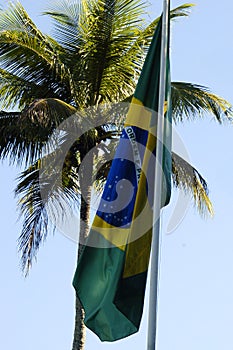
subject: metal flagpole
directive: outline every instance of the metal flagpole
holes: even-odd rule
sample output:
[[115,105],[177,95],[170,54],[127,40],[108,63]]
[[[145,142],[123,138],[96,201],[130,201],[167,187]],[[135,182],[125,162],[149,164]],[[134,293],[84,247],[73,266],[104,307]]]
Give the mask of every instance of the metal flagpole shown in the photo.
[[156,345],[157,313],[158,285],[159,254],[160,230],[160,217],[162,182],[162,169],[163,147],[164,121],[164,107],[166,83],[166,62],[168,46],[168,32],[169,10],[169,4],[170,0],[164,0],[163,4],[162,35],[161,48],[160,75],[160,83],[159,100],[158,113],[157,136],[156,154],[155,177],[154,199],[153,222],[153,230],[151,250],[151,272],[150,285],[149,308],[148,331],[148,335],[147,350],[155,350]]

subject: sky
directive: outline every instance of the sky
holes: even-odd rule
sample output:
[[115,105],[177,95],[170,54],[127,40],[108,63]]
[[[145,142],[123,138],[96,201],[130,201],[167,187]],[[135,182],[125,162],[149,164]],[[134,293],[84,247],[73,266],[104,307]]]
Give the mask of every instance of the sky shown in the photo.
[[[214,218],[202,219],[191,202],[179,226],[168,235],[167,224],[172,213],[178,195],[174,195],[170,206],[164,210],[160,261],[158,324],[157,350],[207,350],[232,350],[233,346],[232,332],[233,316],[233,214],[233,190],[232,186],[233,158],[232,146],[233,126],[229,124],[219,126],[210,114],[202,119],[178,125],[177,130],[188,152],[191,162],[207,180],[215,213]],[[0,202],[2,243],[0,249],[1,282],[0,293],[0,321],[1,329],[0,346],[5,350],[17,349],[22,350],[45,350],[49,349],[64,350],[71,349],[74,321],[74,291],[71,284],[76,264],[77,245],[59,232],[49,237],[40,250],[37,261],[26,279],[22,275],[20,268],[16,241],[21,228],[21,223],[18,219],[17,204],[13,192],[19,170],[4,163],[1,165]],[[233,4],[229,1],[213,2],[196,0],[196,5],[189,18],[177,20],[172,26],[171,60],[173,81],[185,81],[208,86],[213,92],[222,96],[233,103],[233,79],[232,60],[233,55],[232,36],[232,18]],[[142,323],[138,333],[123,340],[113,343],[101,343],[93,333],[87,331],[86,350],[127,349],[141,350],[146,348],[148,308],[148,291],[147,291]],[[29,0],[23,0],[22,3],[41,29],[46,31],[50,28],[45,18],[38,15],[51,1],[33,2]],[[158,16],[161,10],[162,0],[157,0],[149,9],[151,19]],[[172,8],[183,2],[172,0]],[[8,2],[0,0],[0,6]]]

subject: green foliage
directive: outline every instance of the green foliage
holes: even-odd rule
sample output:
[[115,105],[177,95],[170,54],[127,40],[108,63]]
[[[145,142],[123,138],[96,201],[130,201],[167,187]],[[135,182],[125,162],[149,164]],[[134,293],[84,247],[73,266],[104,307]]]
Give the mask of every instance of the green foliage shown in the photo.
[[19,165],[30,165],[43,156],[45,146],[53,132],[60,124],[64,120],[76,112],[75,108],[58,99],[47,98],[47,99],[34,100],[27,108],[23,109],[21,113],[17,112],[0,112],[0,158],[3,159],[7,158],[10,160],[11,164],[16,163]]
[[208,112],[212,114],[216,119],[220,123],[227,118],[231,121],[232,116],[232,112],[230,103],[224,99],[210,92],[208,88],[198,85],[189,83],[181,82],[172,82],[172,95],[173,117],[176,122],[184,121],[186,119],[193,119],[197,117],[197,115],[202,116]]
[[173,151],[172,156],[172,164],[173,182],[176,187],[182,190],[186,193],[191,194],[194,198],[195,203],[197,206],[200,214],[204,216],[209,215],[213,216],[214,213],[212,204],[208,196],[208,187],[206,182],[199,172],[186,161],[175,153]]

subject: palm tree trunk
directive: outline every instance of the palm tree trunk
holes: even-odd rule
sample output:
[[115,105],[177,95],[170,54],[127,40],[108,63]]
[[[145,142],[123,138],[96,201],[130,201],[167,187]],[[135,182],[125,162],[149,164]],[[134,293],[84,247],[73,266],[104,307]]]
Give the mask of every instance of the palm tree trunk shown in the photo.
[[[84,246],[83,244],[86,240],[88,236],[90,227],[90,209],[92,186],[92,178],[93,160],[93,156],[86,168],[85,166],[84,172],[80,174],[81,197],[80,218],[80,242],[78,252],[78,260],[82,252]],[[73,340],[72,350],[84,350],[86,335],[86,331],[84,321],[85,313],[79,299],[76,294],[75,309],[75,326]]]
[[84,310],[79,300],[76,295],[75,306],[75,326],[73,340],[72,350],[83,350],[85,345],[86,333],[84,322],[84,318],[85,314],[84,315]]

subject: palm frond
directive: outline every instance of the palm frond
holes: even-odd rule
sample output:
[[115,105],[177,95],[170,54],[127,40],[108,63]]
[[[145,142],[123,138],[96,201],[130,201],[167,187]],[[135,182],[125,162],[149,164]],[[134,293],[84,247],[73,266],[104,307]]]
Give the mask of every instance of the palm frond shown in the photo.
[[[135,46],[149,48],[150,43],[156,28],[160,19],[160,17],[158,17],[150,23],[146,28],[142,29],[138,38],[136,42],[135,41]],[[195,5],[193,4],[184,4],[170,11],[170,17],[172,20],[176,20],[180,17],[185,17],[189,16],[191,8]]]
[[129,95],[129,91],[133,91],[135,84],[133,80],[135,75],[133,67],[135,65],[133,61],[129,61],[125,67],[120,64],[120,56],[124,54],[136,39],[139,32],[139,27],[143,22],[139,15],[143,12],[141,1],[119,0],[114,1],[104,0],[98,1],[83,1],[83,10],[80,19],[80,32],[82,43],[81,52],[85,65],[85,79],[89,87],[90,105],[94,104],[100,101],[116,101],[118,96],[125,95],[125,89]]
[[24,152],[30,153],[30,157],[34,157],[34,152],[31,148],[29,142],[22,137],[19,128],[17,127],[20,119],[20,113],[14,112],[9,112],[1,111],[0,116],[0,159],[4,159],[8,158],[11,164],[16,163],[21,164]]
[[53,132],[60,124],[64,120],[76,112],[75,108],[58,99],[39,99],[41,100],[36,100],[20,113],[18,112],[14,113],[0,112],[0,158],[3,159],[8,158],[11,163],[16,163],[20,165],[24,164],[28,165],[34,163],[37,159],[42,157],[45,146]]
[[38,162],[22,173],[18,179],[19,182],[15,191],[16,195],[21,197],[18,203],[21,213],[24,217],[22,230],[18,240],[18,247],[21,254],[22,269],[27,273],[32,263],[33,258],[38,250],[41,242],[46,238],[49,228],[49,219],[45,204],[41,197],[39,182],[39,162]]
[[[50,93],[50,97],[59,97],[69,102],[71,101],[72,79],[69,72],[61,59],[63,48],[56,42],[47,35],[42,34],[30,18],[20,3],[10,4],[6,10],[0,12],[0,65],[1,69],[27,82],[38,85],[38,91],[37,98],[45,96],[39,94],[43,88]],[[8,102],[14,95],[8,92],[7,96],[2,93],[2,97]],[[29,93],[30,100],[18,101],[21,105],[25,105],[31,102],[31,97]]]
[[16,196],[19,197],[18,205],[20,214],[23,218],[23,227],[18,240],[18,247],[21,254],[21,262],[22,268],[27,274],[31,266],[33,259],[36,258],[41,243],[46,239],[48,234],[53,232],[56,228],[56,223],[66,218],[69,214],[79,202],[79,191],[77,174],[75,170],[69,166],[69,154],[65,160],[62,172],[62,182],[59,181],[60,173],[56,171],[56,158],[57,154],[49,155],[49,159],[41,159],[20,174],[15,192]]
[[45,97],[48,95],[53,98],[53,93],[47,89],[43,86],[40,86],[34,83],[19,77],[4,70],[0,68],[0,95],[3,97],[0,102],[0,109],[8,109],[12,108],[13,110],[18,104],[18,108],[21,109],[34,100],[39,96],[41,97]]
[[87,79],[88,74],[85,62],[85,56],[83,52],[83,47],[88,43],[82,38],[80,25],[81,19],[81,15],[85,7],[82,1],[75,1],[71,2],[66,0],[55,3],[48,10],[44,12],[44,15],[48,15],[54,20],[54,29],[53,33],[55,38],[64,51],[61,53],[61,57],[70,74],[70,83],[74,105],[79,109],[90,105],[89,93],[90,91],[90,79]]
[[186,3],[179,6],[174,9],[172,9],[170,13],[170,17],[171,19],[175,19],[179,17],[188,17],[190,13],[191,8],[195,6],[195,4],[191,3]]
[[[226,120],[232,122],[233,114],[233,110],[232,106],[228,101],[221,97],[215,94],[211,93],[208,88],[197,84],[182,82],[171,82],[172,113],[172,116],[175,123],[182,122],[185,120],[192,120],[198,116],[202,117],[207,113],[212,114],[220,124]],[[130,103],[132,99],[133,95],[131,95],[124,99],[123,103]]]
[[55,3],[52,3],[45,12],[42,13],[45,15],[49,15],[54,21],[54,31],[53,29],[54,38],[59,42],[61,46],[70,51],[70,53],[77,53],[79,47],[80,37],[79,26],[80,14],[82,10],[82,6],[80,1],[74,1],[70,2],[70,1],[63,0]]
[[72,115],[76,113],[76,109],[72,106],[61,100],[52,98],[43,99],[35,100],[26,108],[22,112],[21,118],[23,123],[29,120],[37,125],[37,127],[41,127],[45,128],[51,132],[54,128],[59,126],[61,123]]
[[212,114],[220,124],[224,119],[232,120],[233,113],[231,107],[232,107],[230,103],[224,99],[210,92],[208,88],[198,85],[190,83],[180,82],[172,82],[172,99],[173,117],[175,122],[184,121],[184,119],[192,119],[198,115],[203,116],[207,112]]
[[173,182],[176,187],[184,191],[185,193],[190,195],[193,199],[194,203],[198,210],[200,214],[204,216],[208,214],[209,215],[213,216],[213,207],[208,195],[209,195],[208,187],[206,182],[199,172],[186,161],[174,152],[172,154],[172,172]]

